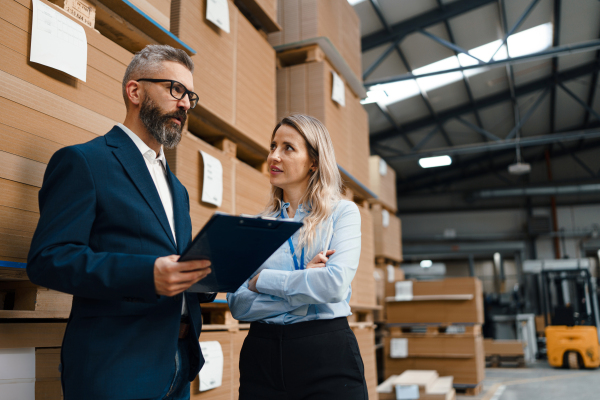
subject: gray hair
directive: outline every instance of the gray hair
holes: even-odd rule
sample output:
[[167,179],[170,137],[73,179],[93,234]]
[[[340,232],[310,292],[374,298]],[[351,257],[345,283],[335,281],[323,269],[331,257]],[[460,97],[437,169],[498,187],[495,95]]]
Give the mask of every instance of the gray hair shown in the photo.
[[128,106],[128,97],[126,91],[126,86],[129,81],[145,78],[150,78],[162,68],[162,62],[168,61],[180,63],[193,73],[194,69],[194,64],[192,60],[186,52],[180,49],[176,49],[168,45],[149,45],[135,54],[127,68],[122,83],[122,93],[126,106]]

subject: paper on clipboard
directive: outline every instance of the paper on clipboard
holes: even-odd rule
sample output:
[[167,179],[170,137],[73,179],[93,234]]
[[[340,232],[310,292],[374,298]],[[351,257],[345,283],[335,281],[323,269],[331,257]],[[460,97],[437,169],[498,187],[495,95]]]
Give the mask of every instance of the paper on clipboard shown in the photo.
[[206,18],[213,23],[226,32],[230,33],[229,9],[227,0],[207,0],[207,7]]
[[218,341],[208,341],[206,342],[200,342],[200,347],[205,360],[205,363],[199,373],[199,390],[202,391],[213,389],[222,385],[222,381],[224,361],[223,353],[221,345]]
[[223,193],[223,168],[221,162],[216,158],[201,150],[200,151],[203,161],[204,169],[202,189],[202,202],[208,203],[220,207],[222,203]]
[[87,38],[83,27],[58,11],[38,0],[33,0],[32,34],[31,38],[30,61],[44,65],[64,72],[85,82],[87,67]]

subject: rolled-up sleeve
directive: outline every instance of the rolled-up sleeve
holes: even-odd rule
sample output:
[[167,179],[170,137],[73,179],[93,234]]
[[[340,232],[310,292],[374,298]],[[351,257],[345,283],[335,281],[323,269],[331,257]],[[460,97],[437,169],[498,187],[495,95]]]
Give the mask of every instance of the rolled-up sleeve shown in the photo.
[[314,304],[337,303],[342,301],[346,298],[352,280],[358,267],[361,248],[361,222],[360,213],[355,203],[345,202],[338,216],[334,221],[334,234],[329,248],[337,251],[329,258],[325,268],[312,268],[307,270],[289,271],[266,269],[261,272],[256,287],[261,294],[274,296],[285,299],[291,306],[296,307],[306,304]]

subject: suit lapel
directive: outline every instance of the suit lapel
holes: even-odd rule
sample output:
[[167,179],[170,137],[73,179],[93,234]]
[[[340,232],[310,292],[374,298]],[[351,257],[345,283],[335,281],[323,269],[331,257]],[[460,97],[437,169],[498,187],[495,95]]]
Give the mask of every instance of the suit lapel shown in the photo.
[[187,198],[183,186],[176,183],[176,180],[167,163],[167,171],[168,181],[171,191],[173,199],[175,230],[177,241],[177,250],[180,255],[187,247],[190,239],[189,230],[186,230],[186,215],[189,215],[188,206],[185,199]]
[[174,247],[177,248],[172,233],[163,205],[144,159],[139,150],[130,138],[119,128],[115,127],[107,136],[107,144],[112,145],[117,144],[118,146],[113,152],[156,216],[164,230]]

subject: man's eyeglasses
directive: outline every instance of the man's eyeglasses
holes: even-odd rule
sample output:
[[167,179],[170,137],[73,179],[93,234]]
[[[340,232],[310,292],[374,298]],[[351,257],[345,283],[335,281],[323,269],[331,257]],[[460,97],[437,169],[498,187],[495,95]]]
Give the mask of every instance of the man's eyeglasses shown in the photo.
[[193,109],[197,104],[199,100],[199,96],[195,93],[187,89],[184,85],[179,82],[174,80],[162,79],[150,79],[144,78],[136,80],[136,82],[144,81],[156,83],[166,82],[170,82],[170,93],[175,99],[180,100],[184,98],[186,94],[189,96],[190,105],[190,109]]

